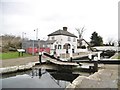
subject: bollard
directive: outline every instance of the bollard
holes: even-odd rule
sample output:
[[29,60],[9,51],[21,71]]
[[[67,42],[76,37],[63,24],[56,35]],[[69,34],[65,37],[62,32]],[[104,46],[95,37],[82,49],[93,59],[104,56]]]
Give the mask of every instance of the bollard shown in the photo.
[[98,70],[98,58],[96,57],[94,57],[94,72],[97,72]]
[[93,68],[93,66],[89,66],[90,73],[94,71]]
[[20,52],[18,52],[18,56],[20,57]]
[[72,62],[72,57],[70,57],[70,62]]
[[39,70],[39,78],[42,76],[41,71],[41,67]]
[[72,62],[73,52],[72,54],[72,49],[70,49],[70,62]]
[[22,55],[23,57],[23,53],[22,51]]
[[42,58],[42,54],[43,53],[39,52],[39,63],[42,64],[41,59]]
[[94,72],[97,72],[98,70],[98,62],[96,60],[94,63]]

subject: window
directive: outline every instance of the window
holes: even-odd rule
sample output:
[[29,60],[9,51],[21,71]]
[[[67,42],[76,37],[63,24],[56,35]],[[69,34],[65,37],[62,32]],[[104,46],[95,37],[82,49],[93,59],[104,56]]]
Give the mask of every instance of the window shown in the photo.
[[72,46],[68,43],[67,43],[63,45],[63,48],[66,49],[70,49],[71,47]]
[[61,45],[58,45],[58,49],[61,49]]
[[52,40],[56,39],[54,38],[56,37],[52,37]]
[[76,40],[75,36],[73,39],[73,42],[77,41]]
[[45,45],[42,46],[45,47]]
[[54,48],[57,49],[57,45],[55,45]]
[[71,41],[71,39],[68,35],[68,41]]

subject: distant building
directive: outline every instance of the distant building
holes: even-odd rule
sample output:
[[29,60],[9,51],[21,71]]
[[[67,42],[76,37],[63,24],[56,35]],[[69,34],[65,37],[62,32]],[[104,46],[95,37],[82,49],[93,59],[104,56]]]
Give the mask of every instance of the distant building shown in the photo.
[[76,51],[77,47],[77,36],[69,32],[68,33],[67,27],[63,27],[63,30],[60,29],[48,35],[47,45],[51,50],[58,51],[58,50],[62,53],[69,53],[69,50],[72,49],[74,53]]
[[22,42],[22,46],[24,50],[25,49],[27,53],[32,53],[33,51],[33,47],[34,49],[34,53],[38,53],[38,52],[42,51],[46,50],[44,51],[50,52],[50,51],[47,45],[46,41],[42,40],[25,40]]
[[24,40],[22,45],[23,49],[25,49],[29,47],[33,47],[34,45],[35,48],[42,47],[47,47],[47,45],[46,41],[42,40]]
[[[80,51],[80,50],[77,49],[78,44],[77,37],[77,36],[69,32],[68,33],[67,27],[63,27],[62,31],[61,29],[57,30],[56,31],[51,33],[52,34],[48,34],[48,39],[46,41],[42,40],[31,40],[23,41],[23,42],[22,46],[24,50],[25,48],[28,53],[29,51],[32,52],[33,46],[35,50],[33,51],[37,52],[41,51],[37,48],[47,48],[47,49],[49,48],[51,52],[58,53],[70,53],[72,49],[73,54],[74,53],[76,53]],[[83,41],[83,46],[84,44],[87,48],[87,44]]]

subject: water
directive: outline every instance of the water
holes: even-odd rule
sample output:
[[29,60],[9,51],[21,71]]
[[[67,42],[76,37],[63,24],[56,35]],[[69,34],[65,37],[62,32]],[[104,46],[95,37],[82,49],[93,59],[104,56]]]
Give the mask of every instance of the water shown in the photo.
[[[3,75],[1,79],[2,81],[2,88],[65,88],[68,84],[72,83],[73,80],[77,78],[80,74],[82,75],[90,75],[87,73],[83,73],[81,74],[81,73],[77,71],[77,72],[69,70],[65,69],[67,70],[62,70],[48,69],[44,69],[40,67],[38,69],[38,65],[37,67],[35,67],[31,70],[26,71],[22,72],[13,73],[11,74],[7,74]],[[59,66],[58,68],[60,68]]]

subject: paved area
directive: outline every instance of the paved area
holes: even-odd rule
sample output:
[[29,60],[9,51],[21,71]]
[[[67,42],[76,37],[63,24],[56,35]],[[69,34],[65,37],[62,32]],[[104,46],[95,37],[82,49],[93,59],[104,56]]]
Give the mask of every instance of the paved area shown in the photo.
[[38,56],[31,56],[29,57],[20,58],[12,59],[4,60],[0,60],[0,68],[3,67],[7,67],[11,66],[22,65],[26,64],[30,62],[34,62],[38,61]]
[[110,67],[100,71],[100,72],[90,76],[89,78],[85,78],[82,82],[82,83],[77,85],[76,88],[117,88],[118,80],[118,70],[115,65],[114,68],[112,68]]
[[119,72],[120,66],[118,65],[104,65],[101,70],[100,70],[94,74],[89,76],[90,77],[82,77],[80,76],[74,81],[73,82],[71,85],[70,84],[68,88],[75,88],[72,90],[76,90],[76,89],[78,90],[78,88],[101,88],[100,90],[102,90],[102,88],[119,88],[118,90],[120,90],[120,71]]

